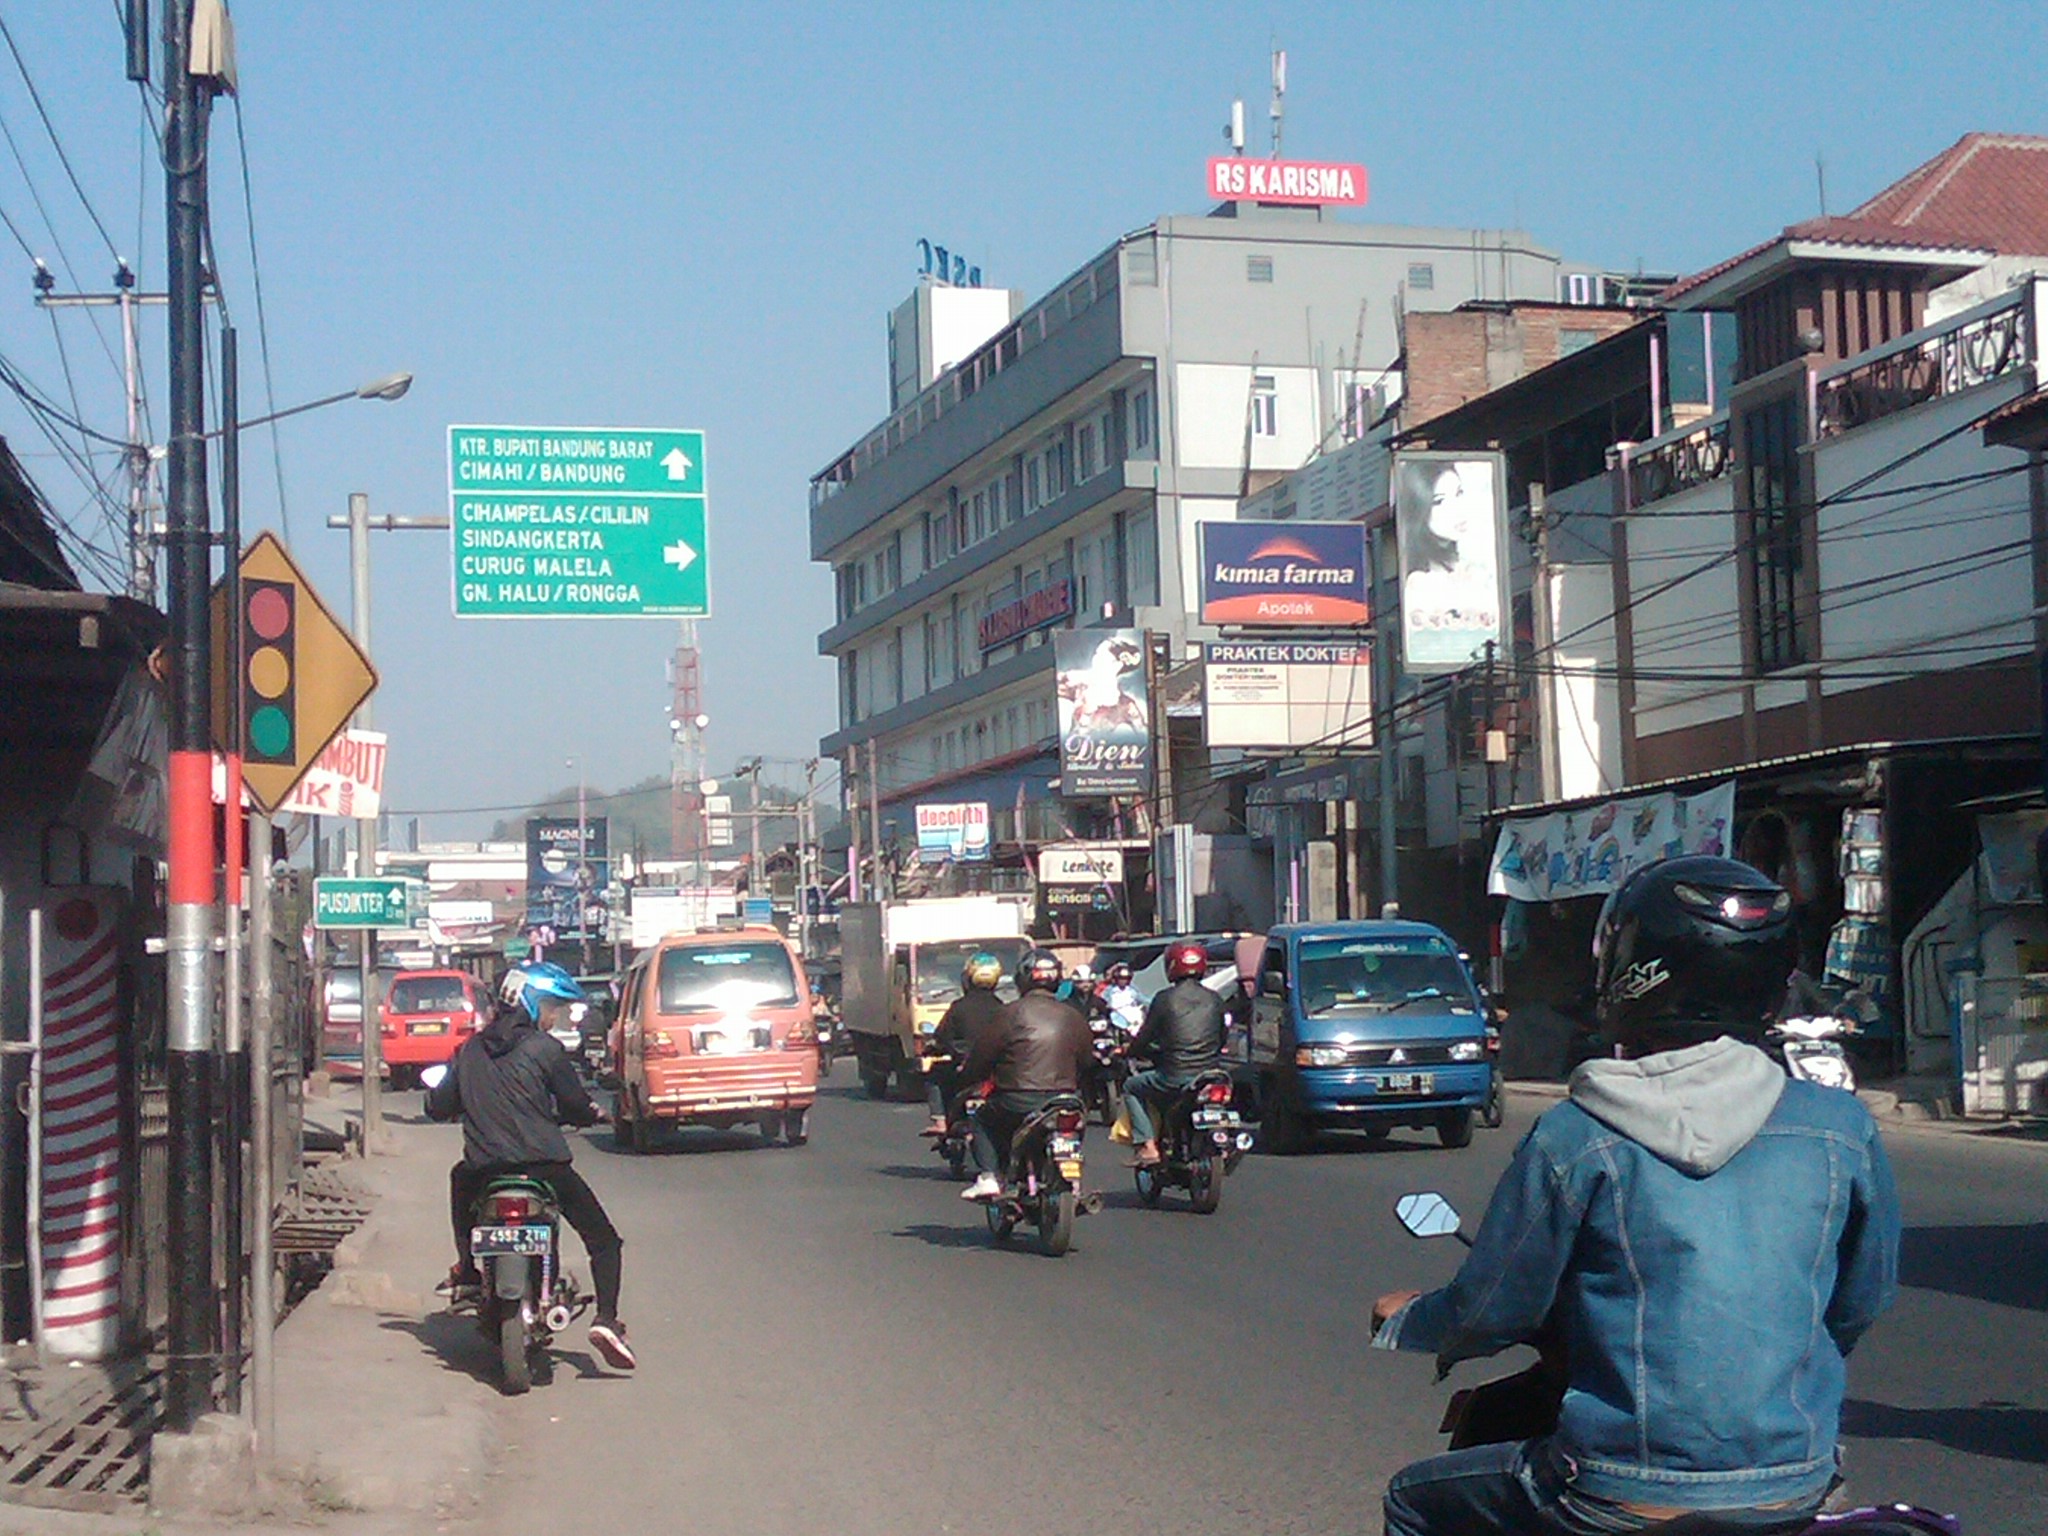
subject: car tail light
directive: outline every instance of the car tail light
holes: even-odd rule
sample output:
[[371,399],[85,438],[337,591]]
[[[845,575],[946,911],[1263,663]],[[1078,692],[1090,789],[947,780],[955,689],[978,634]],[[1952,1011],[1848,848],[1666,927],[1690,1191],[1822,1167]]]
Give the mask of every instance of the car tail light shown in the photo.
[[662,1058],[677,1057],[683,1054],[682,1047],[676,1039],[664,1033],[651,1031],[644,1034],[642,1041],[642,1052],[644,1056]]
[[1201,1093],[1202,1101],[1209,1104],[1226,1104],[1231,1101],[1233,1094],[1231,1084],[1218,1082],[1205,1085]]
[[1078,1111],[1065,1110],[1057,1113],[1054,1118],[1054,1130],[1065,1135],[1079,1134],[1084,1128],[1084,1115]]
[[809,1020],[799,1020],[790,1027],[782,1043],[785,1049],[794,1050],[804,1050],[815,1049],[818,1042],[818,1033],[816,1027]]
[[539,1204],[532,1196],[521,1193],[506,1193],[490,1196],[488,1207],[492,1221],[503,1224],[515,1224],[530,1221],[539,1214]]

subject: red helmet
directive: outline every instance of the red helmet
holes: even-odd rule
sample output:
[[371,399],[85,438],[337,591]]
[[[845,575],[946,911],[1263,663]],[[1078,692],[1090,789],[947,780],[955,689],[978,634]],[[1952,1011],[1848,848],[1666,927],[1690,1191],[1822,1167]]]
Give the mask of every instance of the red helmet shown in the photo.
[[1170,945],[1166,958],[1166,972],[1169,980],[1176,982],[1188,979],[1202,979],[1207,973],[1207,955],[1204,946],[1195,942],[1181,942]]

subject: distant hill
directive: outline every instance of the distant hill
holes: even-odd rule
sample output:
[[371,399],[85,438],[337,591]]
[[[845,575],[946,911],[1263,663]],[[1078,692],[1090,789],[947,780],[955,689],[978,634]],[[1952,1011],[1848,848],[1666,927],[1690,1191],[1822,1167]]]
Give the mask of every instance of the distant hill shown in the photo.
[[[586,791],[586,813],[591,819],[610,818],[610,845],[614,853],[632,853],[645,858],[675,857],[671,820],[670,787],[666,774],[641,780],[619,791],[603,791],[592,785]],[[521,814],[496,822],[491,835],[494,840],[518,840],[524,837],[528,817],[576,817],[578,793],[574,784],[550,794]],[[799,833],[796,816],[767,816],[762,823],[762,843],[765,849],[795,842]],[[764,805],[789,804],[800,796],[801,790],[764,782],[760,796]],[[816,811],[821,832],[838,824],[839,808],[828,795],[820,798]],[[748,846],[749,832],[744,818],[735,818],[734,829],[740,851]],[[736,811],[747,803],[744,782],[733,796]]]

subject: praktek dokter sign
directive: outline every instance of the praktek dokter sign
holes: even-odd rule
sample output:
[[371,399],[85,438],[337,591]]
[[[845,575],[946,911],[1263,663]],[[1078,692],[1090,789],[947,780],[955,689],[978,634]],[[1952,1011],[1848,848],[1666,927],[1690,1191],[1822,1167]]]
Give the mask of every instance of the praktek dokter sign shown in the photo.
[[1345,628],[1365,625],[1371,617],[1364,527],[1356,523],[1207,521],[1199,524],[1201,543],[1201,622],[1211,625],[1259,628]]

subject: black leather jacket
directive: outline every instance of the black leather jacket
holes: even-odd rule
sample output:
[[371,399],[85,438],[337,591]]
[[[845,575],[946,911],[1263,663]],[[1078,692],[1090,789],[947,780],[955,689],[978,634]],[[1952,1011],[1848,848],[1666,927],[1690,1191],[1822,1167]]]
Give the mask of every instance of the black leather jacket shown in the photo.
[[933,1035],[933,1046],[940,1053],[959,1062],[970,1056],[981,1037],[995,1025],[1005,1004],[993,990],[970,988],[950,1004]]
[[1166,1076],[1185,1080],[1220,1064],[1224,1032],[1225,1015],[1223,1001],[1199,980],[1190,978],[1177,982],[1153,998],[1142,1025],[1129,1046],[1130,1056],[1149,1059]]
[[572,1154],[560,1124],[591,1125],[599,1114],[562,1045],[535,1025],[519,1006],[500,1004],[486,1028],[458,1049],[446,1078],[427,1094],[425,1107],[431,1120],[462,1120],[464,1131],[464,1162],[471,1167],[517,1167],[540,1163],[569,1163]]
[[1077,1093],[1081,1073],[1092,1052],[1090,1031],[1080,1012],[1048,993],[1034,990],[1002,1008],[995,1025],[977,1039],[958,1081],[971,1085],[993,1076],[997,1093]]

